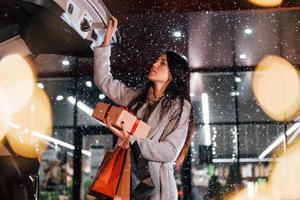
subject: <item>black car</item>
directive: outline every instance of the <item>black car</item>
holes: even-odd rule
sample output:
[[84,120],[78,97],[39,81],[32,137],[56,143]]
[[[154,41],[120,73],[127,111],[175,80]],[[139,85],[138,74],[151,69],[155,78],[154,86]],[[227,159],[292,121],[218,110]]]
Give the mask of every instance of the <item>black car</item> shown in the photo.
[[[13,53],[17,53],[29,59],[41,54],[57,54],[70,56],[89,57],[93,56],[92,48],[102,42],[106,27],[111,16],[102,1],[96,0],[75,1],[71,0],[0,0],[0,59],[6,55]],[[23,157],[15,153],[9,145],[5,138],[0,144],[0,199],[18,200],[31,199],[38,199],[38,175],[39,163],[37,159]],[[113,36],[112,45],[116,44],[120,42],[120,37],[118,32]]]

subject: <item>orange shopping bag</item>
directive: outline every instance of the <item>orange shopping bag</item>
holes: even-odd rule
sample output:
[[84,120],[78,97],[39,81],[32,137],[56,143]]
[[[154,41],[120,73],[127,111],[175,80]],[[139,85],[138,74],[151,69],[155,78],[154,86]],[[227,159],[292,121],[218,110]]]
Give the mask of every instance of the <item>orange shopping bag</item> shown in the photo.
[[128,149],[126,149],[127,146],[129,141],[130,140],[126,139],[116,147],[111,156],[107,155],[106,154],[106,159],[103,160],[100,166],[93,182],[90,189],[89,194],[90,195],[96,197],[107,197],[112,198],[114,197],[117,190],[118,184],[123,170],[126,153],[127,153]]
[[130,200],[130,184],[131,160],[131,156],[130,149],[128,149],[126,155],[124,166],[122,173],[122,175],[119,182],[117,190],[115,195],[114,200]]

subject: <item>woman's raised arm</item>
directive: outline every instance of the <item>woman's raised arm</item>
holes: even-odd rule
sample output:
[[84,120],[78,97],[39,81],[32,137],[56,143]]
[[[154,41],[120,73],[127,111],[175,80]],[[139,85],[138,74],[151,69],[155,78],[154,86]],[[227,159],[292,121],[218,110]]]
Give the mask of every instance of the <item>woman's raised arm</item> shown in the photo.
[[111,73],[110,58],[111,53],[111,49],[110,44],[112,36],[117,29],[118,24],[118,20],[114,17],[112,17],[109,22],[105,36],[101,46],[94,49],[94,81],[98,88],[104,93],[113,101],[118,105],[127,106],[133,98],[137,96],[141,91],[130,88],[124,85],[120,80],[114,79]]
[[105,47],[99,47],[94,49],[94,81],[98,88],[113,101],[118,105],[127,106],[132,99],[137,96],[140,92],[139,90],[136,90],[132,88],[128,87],[119,80],[113,78],[111,71],[110,62],[111,48],[112,47],[109,46]]

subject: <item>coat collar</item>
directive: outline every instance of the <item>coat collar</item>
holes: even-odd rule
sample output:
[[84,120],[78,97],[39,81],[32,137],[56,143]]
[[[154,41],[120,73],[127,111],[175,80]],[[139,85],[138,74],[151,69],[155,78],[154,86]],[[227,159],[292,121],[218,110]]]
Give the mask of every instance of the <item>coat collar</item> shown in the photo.
[[[150,115],[146,123],[150,125],[151,127],[149,135],[146,137],[151,139],[158,130],[168,118],[169,114],[173,109],[173,108],[162,114],[162,116],[160,116],[162,107],[162,103],[165,97],[162,97]],[[138,111],[137,116],[143,116],[144,113],[148,103],[147,101]]]

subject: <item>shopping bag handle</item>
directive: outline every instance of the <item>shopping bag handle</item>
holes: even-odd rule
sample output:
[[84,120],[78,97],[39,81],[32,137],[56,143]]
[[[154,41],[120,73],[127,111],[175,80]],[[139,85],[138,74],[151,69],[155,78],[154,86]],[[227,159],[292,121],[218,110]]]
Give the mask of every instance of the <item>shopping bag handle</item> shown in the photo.
[[118,145],[119,146],[123,148],[123,149],[127,149],[128,147],[128,146],[130,139],[130,134],[128,137],[121,141]]

